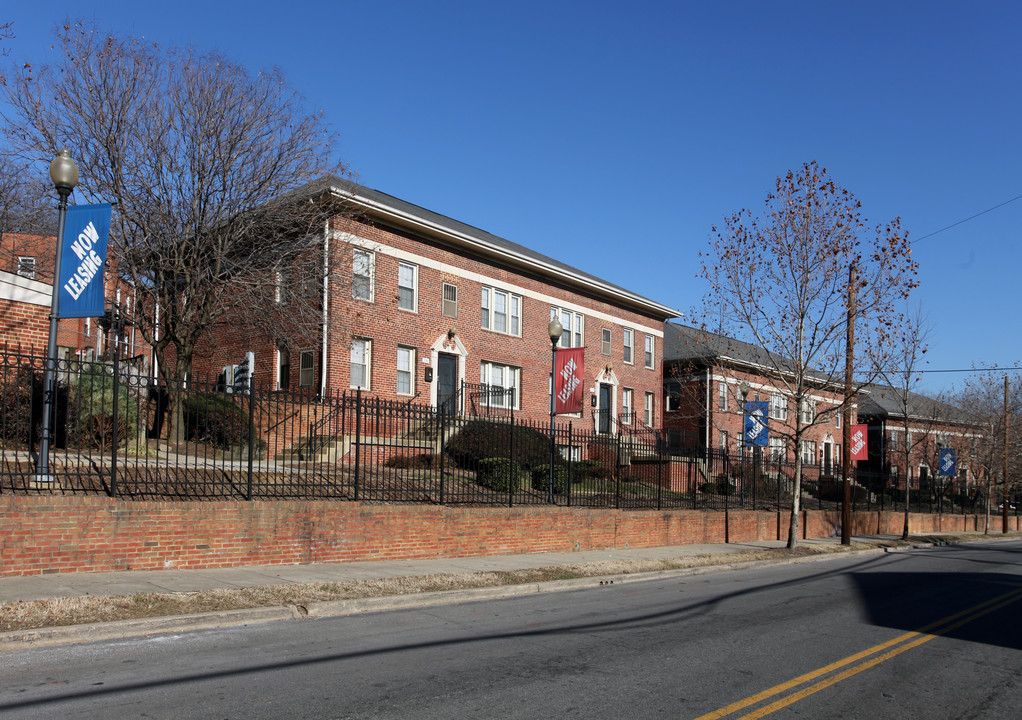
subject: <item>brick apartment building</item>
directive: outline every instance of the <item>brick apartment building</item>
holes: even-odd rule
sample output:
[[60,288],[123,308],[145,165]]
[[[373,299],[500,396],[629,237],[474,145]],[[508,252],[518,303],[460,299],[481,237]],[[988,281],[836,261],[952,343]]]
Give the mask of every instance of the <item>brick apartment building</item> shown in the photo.
[[549,416],[551,353],[548,324],[555,313],[564,327],[560,347],[585,347],[585,406],[581,415],[562,419],[609,434],[630,427],[660,428],[664,321],[679,314],[673,309],[508,240],[392,196],[331,176],[309,184],[297,194],[334,201],[339,211],[328,224],[322,262],[329,268],[325,281],[287,293],[287,275],[278,275],[278,302],[310,302],[322,316],[314,333],[283,326],[271,332],[257,333],[221,325],[196,352],[192,365],[193,375],[215,373],[254,352],[254,382],[283,390],[320,394],[358,389],[372,397],[437,405],[460,401],[459,389],[470,385],[509,391],[482,400],[515,411],[518,418],[538,420]]
[[[881,477],[889,486],[904,488],[906,477],[914,489],[926,488],[929,482],[939,477],[938,460],[940,448],[954,448],[956,460],[954,477],[943,476],[945,484],[953,480],[960,491],[972,490],[984,475],[980,463],[976,461],[977,445],[983,436],[983,431],[958,408],[916,393],[907,392],[907,403],[903,401],[903,391],[888,386],[872,385],[865,387],[859,398],[859,422],[868,425],[869,460],[859,464],[860,468]],[[906,409],[908,417],[908,433],[905,426]],[[906,448],[909,452],[907,464],[905,453]]]
[[[818,417],[817,425],[808,430],[800,450],[804,464],[819,465],[823,474],[832,474],[840,462],[842,430],[840,413],[828,411],[840,402],[844,388],[821,375],[817,376],[811,400],[804,408],[797,408],[773,369],[765,350],[756,346],[692,327],[668,322],[664,326],[664,375],[666,406],[664,417],[664,428],[670,448],[690,450],[711,449],[731,453],[740,453],[745,401],[765,401],[769,403],[769,424],[793,431],[796,412],[802,412],[804,422]],[[795,448],[778,433],[770,431],[766,457],[773,461],[794,462]]]

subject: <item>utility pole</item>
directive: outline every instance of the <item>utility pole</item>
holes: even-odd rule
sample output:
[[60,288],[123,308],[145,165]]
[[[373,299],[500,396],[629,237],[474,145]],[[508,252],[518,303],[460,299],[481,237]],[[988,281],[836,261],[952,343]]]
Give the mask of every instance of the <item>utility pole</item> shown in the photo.
[[1009,427],[1010,423],[1009,412],[1009,380],[1007,374],[1004,377],[1004,437],[1003,470],[1002,513],[1002,533],[1008,533],[1009,503],[1010,498],[1008,477],[1009,453]]
[[852,496],[851,485],[851,409],[853,389],[854,343],[854,324],[856,305],[856,271],[854,262],[850,265],[847,294],[846,343],[845,376],[842,443],[843,487],[841,545],[851,545],[851,500]]

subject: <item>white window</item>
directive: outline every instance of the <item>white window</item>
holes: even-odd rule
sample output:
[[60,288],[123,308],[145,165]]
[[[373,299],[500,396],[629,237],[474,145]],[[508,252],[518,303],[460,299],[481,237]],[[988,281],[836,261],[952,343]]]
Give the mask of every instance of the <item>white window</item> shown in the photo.
[[35,279],[36,275],[36,258],[31,256],[18,256],[17,275],[30,279]]
[[802,461],[804,464],[813,465],[817,464],[816,449],[816,442],[808,440],[801,440],[801,449]]
[[606,355],[611,355],[612,351],[611,343],[612,339],[612,331],[608,328],[602,328],[601,347],[601,354]]
[[889,451],[898,451],[898,436],[893,430],[890,435],[889,446]]
[[814,421],[816,413],[816,404],[815,400],[809,399],[803,399],[800,405],[801,413],[801,424],[809,424]]
[[622,423],[629,425],[632,423],[633,406],[633,390],[630,388],[623,388],[622,395]]
[[458,290],[457,286],[447,283],[443,283],[442,315],[449,317],[456,318],[458,309]]
[[502,364],[483,361],[481,365],[481,382],[485,387],[482,394],[481,403],[492,407],[519,408],[520,368]]
[[645,335],[645,367],[651,369],[654,367],[654,338],[650,335]]
[[719,430],[719,443],[720,449],[726,452],[728,451],[728,432],[725,430]]
[[647,427],[652,427],[654,423],[654,403],[655,395],[651,392],[645,392],[644,413],[644,422]]
[[396,390],[398,394],[409,395],[413,394],[414,386],[415,349],[399,345],[397,353],[397,381]]
[[779,437],[768,437],[768,456],[770,461],[778,462],[785,460],[785,448],[784,439]]
[[277,271],[275,274],[275,292],[274,299],[277,304],[286,305],[288,301],[288,297],[290,292],[290,277],[288,271]]
[[633,364],[633,346],[634,348],[633,332],[631,329],[625,328],[623,331],[623,361],[627,364]]
[[359,249],[353,249],[352,278],[352,298],[372,302],[374,297],[374,253]]
[[787,401],[785,396],[781,394],[771,394],[770,399],[770,419],[787,420]]
[[726,381],[720,381],[718,388],[718,410],[723,411],[728,411],[728,390]]
[[416,312],[417,308],[417,281],[418,267],[413,264],[403,263],[399,263],[398,280],[398,305],[400,309]]
[[300,354],[300,364],[299,387],[312,387],[314,383],[314,368],[315,352],[312,350],[303,350]]
[[841,416],[841,411],[838,407],[834,412],[834,422],[836,428],[841,428],[842,417]]
[[521,297],[507,292],[489,287],[483,285],[481,296],[481,328],[520,337],[521,331]]
[[584,339],[584,315],[556,307],[551,307],[550,319],[558,318],[562,326],[562,333],[559,347],[567,348],[578,347],[582,347]]
[[352,338],[350,362],[350,384],[351,388],[370,389],[371,352],[371,340],[363,338]]

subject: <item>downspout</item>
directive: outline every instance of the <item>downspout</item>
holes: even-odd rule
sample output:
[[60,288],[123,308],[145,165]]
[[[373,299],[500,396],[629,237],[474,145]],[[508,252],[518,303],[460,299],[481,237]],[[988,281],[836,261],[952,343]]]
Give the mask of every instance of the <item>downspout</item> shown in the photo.
[[321,360],[321,381],[320,398],[326,397],[327,383],[328,351],[329,293],[329,251],[330,223],[328,219],[325,224],[324,235],[323,266],[322,317]]

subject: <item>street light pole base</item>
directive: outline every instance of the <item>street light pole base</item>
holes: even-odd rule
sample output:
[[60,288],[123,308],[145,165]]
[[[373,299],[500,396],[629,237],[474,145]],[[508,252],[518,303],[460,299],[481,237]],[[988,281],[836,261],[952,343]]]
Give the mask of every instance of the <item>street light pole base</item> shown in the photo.
[[56,481],[55,476],[51,474],[35,474],[30,477],[28,485],[28,488],[33,490],[44,489],[42,490],[54,488]]

